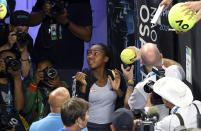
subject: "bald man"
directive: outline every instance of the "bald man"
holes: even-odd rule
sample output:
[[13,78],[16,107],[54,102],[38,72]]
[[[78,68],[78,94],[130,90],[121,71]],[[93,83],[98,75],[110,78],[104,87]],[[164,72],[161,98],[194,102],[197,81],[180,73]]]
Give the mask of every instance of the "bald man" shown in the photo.
[[147,71],[147,72],[151,72],[152,71],[152,67],[155,66],[162,66],[162,55],[159,51],[156,45],[151,43],[146,43],[148,44],[144,44],[140,50],[141,50],[141,61],[142,65],[145,65],[145,67]]
[[54,90],[50,93],[48,103],[49,101],[51,113],[48,114],[48,116],[36,122],[32,123],[32,124],[29,131],[56,131],[63,127],[63,124],[61,118],[60,111],[61,113],[61,108],[64,102],[70,99],[70,95],[68,90],[64,87],[60,87]]
[[[165,59],[163,57],[156,45],[157,44],[150,43],[146,43],[140,48],[142,49],[138,49],[135,47],[127,47],[133,49],[137,54],[137,59],[134,60],[141,60],[141,65],[143,65],[145,74],[145,79],[137,84],[135,87],[135,88],[128,87],[130,92],[126,94],[131,94],[129,95],[131,96],[127,95],[126,98],[129,106],[132,110],[137,109],[144,109],[144,107],[145,107],[148,95],[149,94],[144,91],[144,85],[150,80],[156,81],[156,75],[153,71],[152,73],[152,67],[154,66],[158,66],[163,67],[166,71],[166,65],[169,66],[170,69],[168,69],[168,76],[171,76],[176,77],[180,79],[183,79],[183,77],[179,77],[185,75],[184,71],[183,71],[182,67],[178,66],[179,64],[173,60]],[[133,81],[133,66],[130,71],[127,70],[122,67],[122,70],[125,77],[126,78],[128,78],[128,84],[132,79]],[[157,103],[160,112],[161,118],[166,117],[164,116],[168,115],[168,110],[163,104],[161,107],[162,100],[161,103]],[[174,65],[173,67],[171,66]]]

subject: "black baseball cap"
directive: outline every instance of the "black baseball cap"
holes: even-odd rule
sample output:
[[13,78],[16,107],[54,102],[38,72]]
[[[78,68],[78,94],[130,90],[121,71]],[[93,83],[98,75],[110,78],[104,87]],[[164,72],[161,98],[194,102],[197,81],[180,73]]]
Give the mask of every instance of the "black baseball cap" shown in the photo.
[[124,108],[120,108],[118,109],[113,113],[111,118],[112,122],[112,124],[115,128],[117,131],[125,130],[130,131],[132,130],[133,125],[133,121],[134,117],[132,111]]
[[31,15],[27,12],[22,10],[18,10],[14,12],[13,12],[10,17],[10,24],[14,26],[29,26],[30,16]]

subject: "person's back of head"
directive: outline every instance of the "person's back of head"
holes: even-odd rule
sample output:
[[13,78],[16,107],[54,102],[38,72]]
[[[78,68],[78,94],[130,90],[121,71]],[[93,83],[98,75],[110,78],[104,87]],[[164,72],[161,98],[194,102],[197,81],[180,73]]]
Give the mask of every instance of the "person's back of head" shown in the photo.
[[90,103],[84,100],[85,99],[77,98],[72,98],[70,99],[64,103],[61,109],[61,117],[65,128],[66,126],[67,130],[68,128],[75,129],[75,130],[85,128],[88,120],[88,110],[90,106]]
[[161,66],[162,64],[162,56],[156,45],[156,44],[151,43],[147,43],[143,45],[140,50],[141,52],[141,56],[142,64],[146,66],[146,67],[151,69],[154,66]]
[[49,101],[51,112],[56,113],[60,113],[61,109],[62,106],[64,102],[70,99],[70,95],[68,90],[64,87],[61,87],[57,88],[50,93],[48,103]]
[[133,121],[134,117],[132,111],[125,108],[120,108],[118,109],[113,113],[111,118],[112,122],[112,125],[110,125],[111,130],[114,131],[132,131],[133,127]]

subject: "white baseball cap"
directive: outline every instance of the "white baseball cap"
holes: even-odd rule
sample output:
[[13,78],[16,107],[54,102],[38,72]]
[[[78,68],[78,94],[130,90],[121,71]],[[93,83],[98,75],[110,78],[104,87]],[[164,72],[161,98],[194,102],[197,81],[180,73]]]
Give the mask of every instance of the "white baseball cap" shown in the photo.
[[164,77],[155,82],[155,85],[154,83],[153,88],[154,92],[161,96],[164,99],[177,106],[182,107],[188,106],[188,105],[192,103],[193,99],[193,96],[191,91],[189,87],[184,83],[180,80],[172,77]]

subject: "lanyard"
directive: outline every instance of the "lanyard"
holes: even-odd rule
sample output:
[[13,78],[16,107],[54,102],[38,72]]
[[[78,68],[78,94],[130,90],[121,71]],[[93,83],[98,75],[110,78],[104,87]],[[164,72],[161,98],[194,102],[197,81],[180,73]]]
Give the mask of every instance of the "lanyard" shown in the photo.
[[11,93],[10,80],[8,80],[8,105],[6,110],[9,114],[11,111]]
[[177,114],[176,113],[180,107],[176,106],[177,107],[173,110],[173,114]]
[[149,74],[147,78],[151,77],[152,76],[156,75],[154,72],[150,74],[150,76]]

